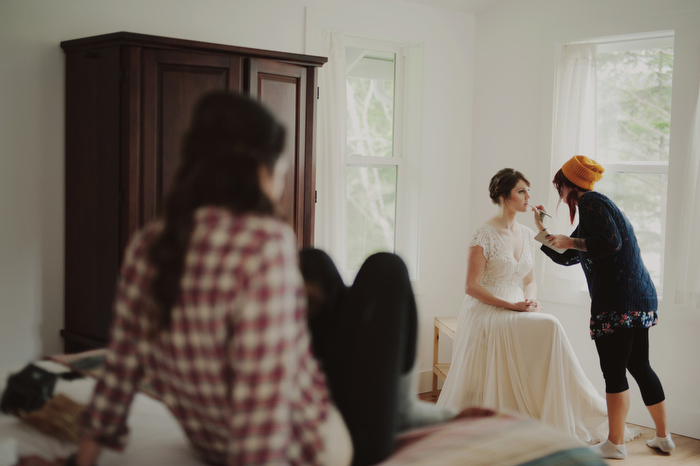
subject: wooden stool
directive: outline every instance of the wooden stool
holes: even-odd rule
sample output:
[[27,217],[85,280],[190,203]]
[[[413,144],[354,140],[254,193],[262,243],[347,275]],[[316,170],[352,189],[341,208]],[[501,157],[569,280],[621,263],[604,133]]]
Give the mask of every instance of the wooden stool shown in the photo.
[[439,341],[439,335],[441,330],[448,338],[454,340],[456,325],[457,327],[457,317],[434,317],[434,341],[433,364],[432,397],[437,396],[438,377],[444,382],[449,371],[450,363],[438,363]]

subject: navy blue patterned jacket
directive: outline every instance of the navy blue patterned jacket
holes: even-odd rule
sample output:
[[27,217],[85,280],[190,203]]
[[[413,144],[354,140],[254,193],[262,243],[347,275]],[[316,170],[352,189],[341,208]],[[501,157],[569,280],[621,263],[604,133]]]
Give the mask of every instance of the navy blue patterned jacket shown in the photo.
[[578,200],[579,224],[570,237],[584,238],[587,252],[570,249],[561,254],[545,246],[541,248],[543,252],[558,264],[569,266],[580,263],[585,273],[591,299],[591,337],[595,338],[611,333],[620,328],[643,327],[651,327],[657,323],[657,296],[655,286],[642,260],[637,240],[632,226],[623,212],[606,196],[597,192],[591,191],[581,195]]

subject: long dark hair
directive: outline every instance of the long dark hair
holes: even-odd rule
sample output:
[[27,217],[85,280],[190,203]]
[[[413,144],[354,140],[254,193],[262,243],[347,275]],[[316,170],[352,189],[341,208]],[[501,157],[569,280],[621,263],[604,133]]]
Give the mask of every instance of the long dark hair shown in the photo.
[[489,185],[489,196],[494,204],[500,205],[502,196],[503,199],[508,199],[512,190],[521,180],[525,182],[529,188],[530,183],[522,173],[512,168],[505,168],[498,171],[491,179]]
[[163,229],[149,247],[148,258],[155,271],[151,283],[151,297],[155,305],[153,318],[155,332],[169,328],[171,321],[171,311],[178,298],[186,254],[192,232],[194,210],[207,205],[223,207],[235,213],[252,212],[273,216],[274,207],[259,185],[258,168],[261,164],[271,173],[284,147],[285,129],[269,110],[250,98],[229,92],[218,91],[204,96],[196,105],[191,126],[184,139],[182,157],[171,188],[164,200]]
[[[577,207],[578,193],[590,192],[590,190],[579,187],[567,179],[563,173],[564,172],[560,169],[555,175],[552,182],[559,195],[560,201],[563,199],[569,209],[571,225],[573,225],[575,216],[577,211]],[[563,197],[563,191],[564,187],[568,187],[570,191],[565,200]]]

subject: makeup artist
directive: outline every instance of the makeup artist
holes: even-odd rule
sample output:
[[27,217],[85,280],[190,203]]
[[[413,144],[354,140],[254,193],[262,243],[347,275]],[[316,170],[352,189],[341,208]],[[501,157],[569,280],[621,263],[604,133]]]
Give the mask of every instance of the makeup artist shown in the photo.
[[[556,263],[567,266],[580,263],[586,276],[591,300],[590,331],[596,345],[606,386],[606,397],[610,427],[607,441],[590,447],[603,458],[625,459],[624,430],[630,403],[630,394],[626,374],[627,369],[635,379],[656,427],[656,436],[646,445],[669,453],[675,446],[667,429],[665,395],[659,379],[649,364],[649,328],[657,324],[657,300],[656,289],[644,264],[633,228],[626,216],[608,197],[593,190],[594,184],[603,177],[604,168],[596,162],[584,156],[577,155],[566,162],[554,177],[553,184],[560,197],[568,206],[572,225],[578,208],[579,224],[571,235],[549,234],[546,238],[551,246],[566,250],[562,255],[544,245],[541,250]],[[545,230],[539,215],[535,212],[535,221],[540,231]],[[536,207],[544,212],[543,205]]]

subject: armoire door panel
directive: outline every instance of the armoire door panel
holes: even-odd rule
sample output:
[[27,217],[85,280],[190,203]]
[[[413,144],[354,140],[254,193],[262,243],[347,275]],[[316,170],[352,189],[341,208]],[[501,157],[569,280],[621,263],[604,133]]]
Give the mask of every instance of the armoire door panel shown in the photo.
[[80,51],[66,54],[65,193],[65,290],[66,326],[75,336],[90,335],[103,341],[107,341],[112,295],[120,257],[118,246],[119,232],[119,119],[120,115],[119,86],[119,47],[105,47],[87,52]]
[[184,135],[189,126],[193,110],[199,99],[207,93],[216,90],[240,90],[241,58],[219,55],[166,51],[148,51],[143,52],[144,72],[143,172],[142,225],[156,217],[162,210],[163,197],[171,185],[180,157]]
[[306,67],[260,59],[251,59],[249,65],[249,77],[250,93],[270,108],[285,126],[287,131],[286,145],[282,155],[289,161],[290,167],[286,177],[285,190],[282,196],[281,207],[284,214],[292,224],[297,235],[298,246],[302,246],[304,227],[305,148],[306,142]]
[[287,129],[287,140],[282,157],[286,158],[290,168],[287,172],[284,192],[281,199],[282,210],[287,218],[293,221],[295,231],[299,225],[295,216],[296,208],[296,198],[295,200],[297,169],[296,163],[297,157],[296,153],[297,145],[296,137],[297,95],[297,82],[293,79],[271,75],[258,74],[259,95],[263,103],[276,102],[275,109],[278,117]]
[[304,186],[300,188],[303,190],[304,208],[302,224],[304,225],[304,230],[300,242],[303,247],[310,247],[314,245],[315,216],[316,190],[315,175],[315,151],[316,101],[318,97],[318,69],[315,67],[307,67],[307,71],[305,100],[301,104],[305,108],[306,118],[305,128],[304,165]]
[[121,112],[119,124],[120,134],[120,161],[121,165],[120,182],[120,221],[119,254],[123,253],[133,233],[138,230],[142,223],[140,206],[142,195],[142,165],[141,148],[142,126],[142,101],[143,95],[141,87],[142,65],[141,54],[143,50],[139,47],[122,47],[120,90],[121,98]]

